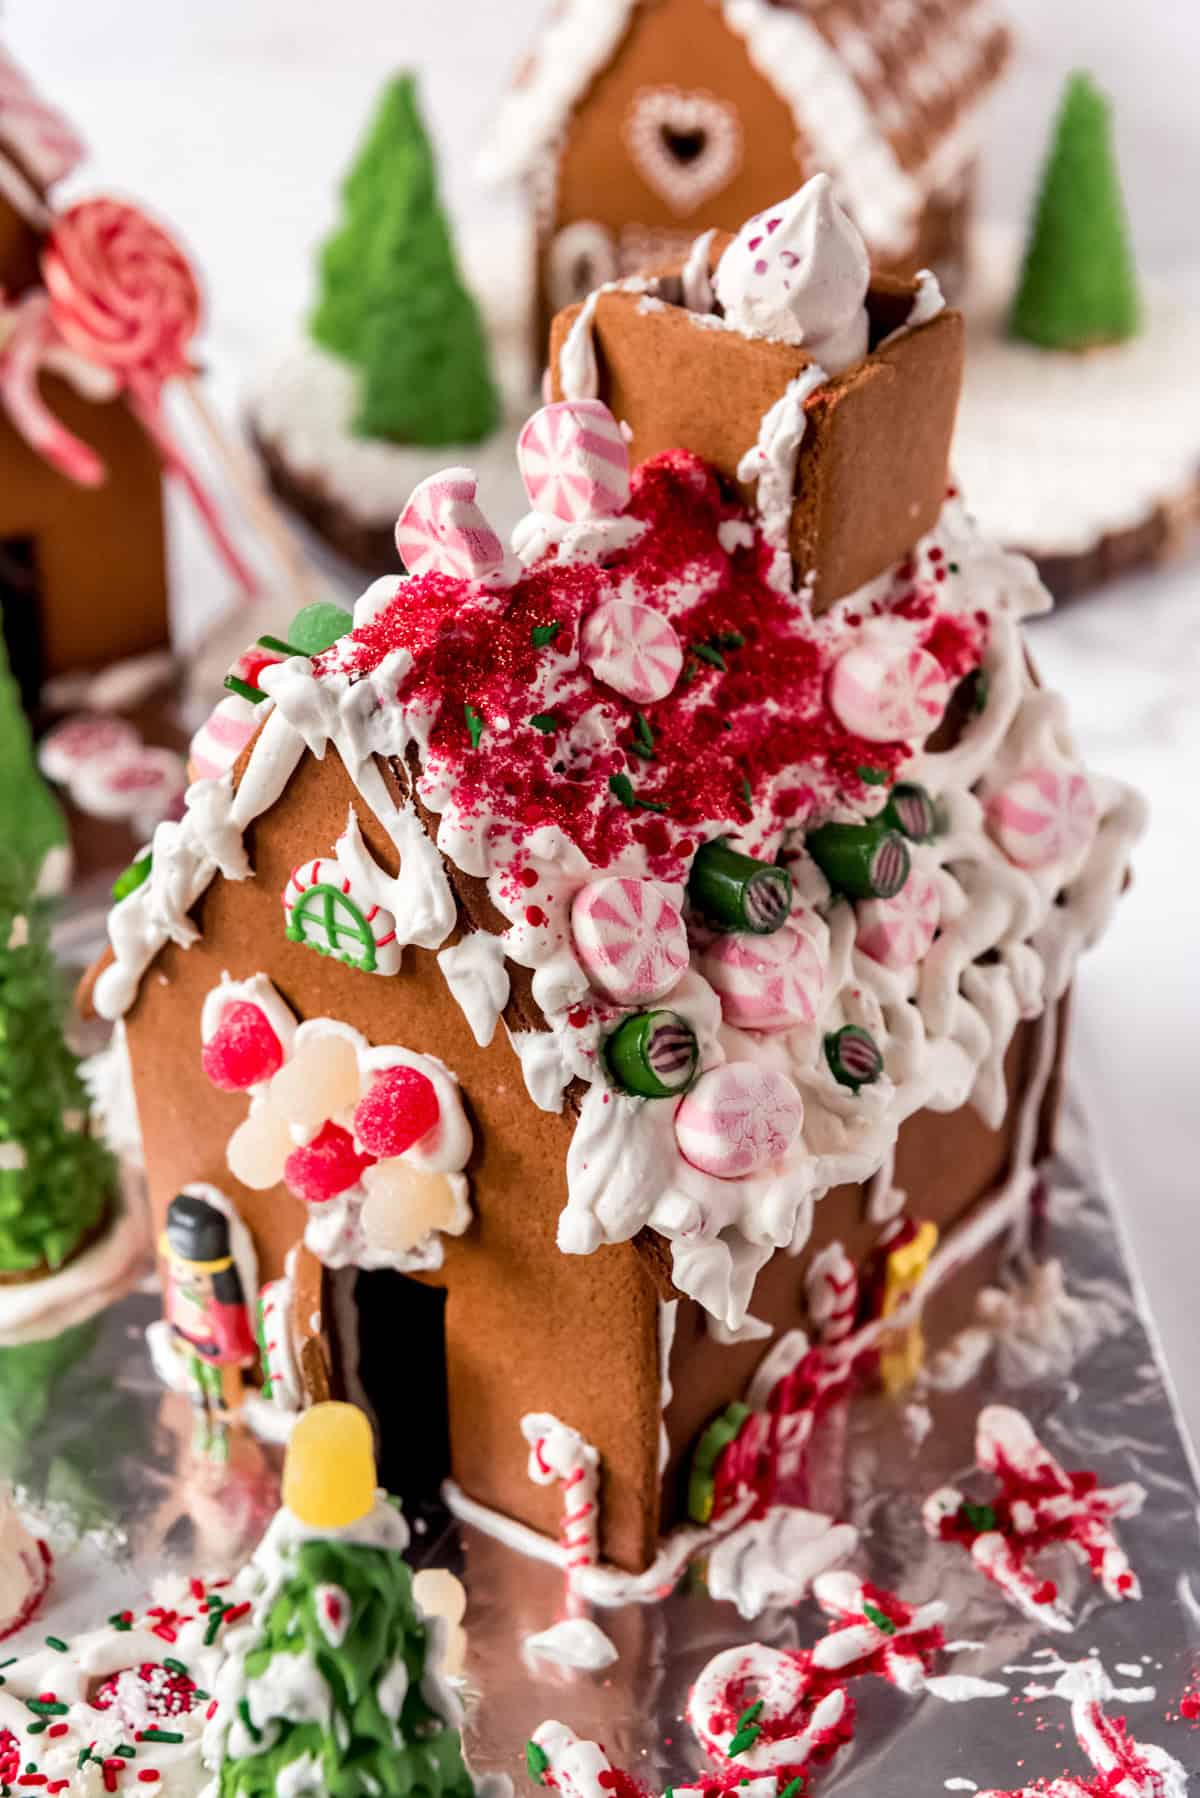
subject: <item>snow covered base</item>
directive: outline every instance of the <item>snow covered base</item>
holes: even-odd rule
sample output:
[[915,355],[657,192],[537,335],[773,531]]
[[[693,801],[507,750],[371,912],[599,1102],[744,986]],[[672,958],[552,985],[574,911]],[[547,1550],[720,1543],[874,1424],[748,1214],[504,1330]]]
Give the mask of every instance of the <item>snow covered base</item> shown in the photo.
[[148,1221],[140,1197],[122,1188],[115,1203],[113,1216],[100,1237],[91,1246],[55,1274],[43,1279],[0,1286],[0,1348],[48,1339],[83,1322],[116,1301],[132,1285],[144,1263],[149,1245]]
[[971,284],[966,298],[967,342],[965,378],[953,454],[955,470],[984,534],[1043,559],[1090,555],[1106,537],[1147,530],[1161,511],[1180,531],[1200,517],[1200,415],[1190,374],[1200,359],[1200,316],[1159,289],[1144,288],[1144,330],[1129,343],[1080,355],[1039,349],[1007,336],[1007,314],[1019,265],[1019,246],[1004,234],[985,234],[974,248]]

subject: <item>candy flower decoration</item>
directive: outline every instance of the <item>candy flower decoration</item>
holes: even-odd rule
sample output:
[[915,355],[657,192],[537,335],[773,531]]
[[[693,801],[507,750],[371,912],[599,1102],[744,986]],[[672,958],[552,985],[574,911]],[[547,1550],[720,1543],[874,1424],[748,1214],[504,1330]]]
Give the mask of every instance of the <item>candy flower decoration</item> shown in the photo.
[[1088,850],[1097,828],[1098,811],[1087,775],[1074,771],[1037,765],[1021,771],[989,798],[986,809],[988,826],[997,843],[1015,866],[1036,871],[1058,864],[1072,870]]
[[529,419],[518,437],[517,459],[525,489],[533,509],[569,522],[618,515],[629,499],[629,451],[621,429],[608,407],[596,400],[560,402],[547,405]]
[[679,1152],[695,1167],[718,1178],[738,1180],[781,1164],[801,1132],[804,1113],[800,1092],[786,1075],[751,1062],[730,1062],[706,1072],[680,1104],[674,1121]]
[[719,995],[725,1021],[740,1028],[769,1032],[786,1030],[814,1020],[824,984],[824,970],[820,955],[807,934],[794,920],[772,934],[730,933],[717,937],[700,959],[700,969]]
[[689,947],[682,915],[654,881],[630,877],[608,876],[590,882],[575,895],[571,913],[573,947],[593,989],[620,1005],[644,1005],[664,997],[689,968]]
[[928,875],[913,873],[898,894],[891,898],[864,901],[856,909],[856,939],[859,949],[873,960],[894,971],[904,971],[922,962],[934,941],[940,920],[940,896],[937,881]]
[[103,197],[78,203],[56,217],[41,258],[50,322],[64,344],[115,377],[170,472],[182,480],[217,549],[245,594],[257,591],[257,581],[230,539],[213,501],[177,445],[162,408],[164,383],[178,377],[189,383],[193,374],[188,348],[201,320],[201,298],[195,275],[183,251],[164,229],[134,206]]
[[744,930],[764,935],[779,929],[788,917],[791,901],[791,878],[786,869],[776,864],[761,862],[736,850],[724,839],[703,844],[692,861],[688,884],[688,900],[708,925],[717,930]]
[[476,502],[477,480],[471,469],[454,467],[432,475],[415,487],[394,529],[397,550],[405,567],[413,576],[436,572],[463,579],[482,580],[501,574],[505,560],[503,544]]
[[834,665],[829,678],[829,702],[841,725],[866,741],[885,742],[925,739],[941,720],[952,688],[938,661],[925,650],[867,643],[845,651]]
[[596,679],[635,704],[646,705],[665,698],[673,689],[683,668],[683,648],[671,622],[649,606],[621,599],[609,599],[594,608],[584,620],[580,634],[580,658]]

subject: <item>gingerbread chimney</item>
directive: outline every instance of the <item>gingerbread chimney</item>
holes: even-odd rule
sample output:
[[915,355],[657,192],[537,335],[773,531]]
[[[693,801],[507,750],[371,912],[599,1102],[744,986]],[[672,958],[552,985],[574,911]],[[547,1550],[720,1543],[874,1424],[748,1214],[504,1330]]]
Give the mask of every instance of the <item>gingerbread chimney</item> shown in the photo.
[[788,201],[751,220],[735,238],[711,232],[698,240],[685,264],[601,290],[556,317],[550,338],[553,398],[600,397],[628,429],[635,464],[671,448],[687,448],[715,466],[759,512],[796,586],[807,590],[817,611],[893,567],[936,522],[945,497],[951,437],[961,378],[963,347],[962,316],[944,308],[934,278],[871,277],[863,241],[818,175]]

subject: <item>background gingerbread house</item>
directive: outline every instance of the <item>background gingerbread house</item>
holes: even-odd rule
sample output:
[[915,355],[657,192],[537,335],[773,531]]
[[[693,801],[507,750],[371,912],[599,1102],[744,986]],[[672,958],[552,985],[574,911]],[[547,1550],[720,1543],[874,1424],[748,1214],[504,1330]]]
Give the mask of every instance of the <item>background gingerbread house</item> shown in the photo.
[[505,104],[483,167],[492,178],[526,180],[536,207],[539,346],[551,316],[604,281],[669,260],[709,226],[730,229],[820,169],[831,173],[840,200],[862,229],[877,268],[905,272],[931,265],[950,286],[963,256],[982,105],[1008,59],[1009,35],[989,0],[700,0],[561,0]]
[[30,301],[40,290],[39,250],[53,216],[46,195],[77,166],[84,148],[68,121],[34,89],[0,46],[0,617],[11,663],[27,705],[32,707],[46,678],[69,670],[99,666],[155,648],[169,638],[161,463],[138,421],[97,370],[65,352],[43,354],[37,378],[42,400],[66,431],[92,451],[103,466],[103,480],[89,487],[72,480],[33,445],[17,423],[22,412],[18,363],[27,352]]

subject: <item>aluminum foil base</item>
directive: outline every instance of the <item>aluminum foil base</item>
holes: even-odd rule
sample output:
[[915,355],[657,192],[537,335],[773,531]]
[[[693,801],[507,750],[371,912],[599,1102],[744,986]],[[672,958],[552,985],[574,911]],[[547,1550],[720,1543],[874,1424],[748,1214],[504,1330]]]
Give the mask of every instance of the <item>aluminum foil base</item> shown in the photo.
[[[1200,1726],[1178,1716],[1180,1699],[1200,1681],[1200,1541],[1197,1476],[1077,1108],[1069,1108],[1036,1246],[1039,1258],[1060,1258],[1070,1295],[1082,1302],[1055,1353],[1043,1360],[1002,1343],[965,1382],[935,1361],[943,1377],[896,1398],[855,1402],[847,1447],[847,1513],[862,1534],[853,1565],[913,1603],[937,1596],[949,1605],[948,1652],[940,1669],[1002,1682],[1007,1694],[959,1704],[907,1697],[879,1680],[859,1685],[856,1739],[812,1783],[833,1798],[924,1798],[944,1788],[1019,1787],[1040,1776],[1090,1772],[1073,1740],[1065,1703],[1046,1694],[1063,1662],[1097,1656],[1113,1680],[1132,1733],[1200,1770]],[[223,1465],[195,1450],[190,1406],[155,1382],[142,1336],[159,1309],[150,1277],[110,1311],[51,1343],[0,1352],[0,1465],[57,1548],[57,1576],[50,1600],[34,1625],[4,1647],[17,1654],[51,1632],[65,1637],[137,1599],[168,1566],[222,1575],[251,1551],[276,1505],[280,1450],[235,1431]],[[718,1649],[753,1640],[803,1647],[825,1629],[811,1600],[747,1621],[706,1594],[703,1563],[693,1564],[668,1601],[593,1612],[620,1655],[604,1673],[576,1672],[528,1655],[524,1638],[560,1620],[566,1609],[562,1574],[435,1510],[414,1518],[414,1560],[453,1568],[468,1585],[467,1743],[476,1770],[512,1772],[521,1787],[524,1744],[535,1725],[553,1715],[595,1739],[656,1793],[695,1776],[707,1764],[681,1714],[694,1676]],[[1071,1634],[1045,1634],[1011,1608],[958,1548],[927,1540],[918,1504],[938,1484],[972,1480],[974,1422],[982,1405],[1000,1400],[1021,1408],[1065,1467],[1094,1469],[1105,1484],[1135,1478],[1148,1490],[1144,1512],[1120,1526],[1121,1539],[1144,1585],[1141,1602],[1114,1604],[1065,1553],[1042,1562],[1077,1625]]]

